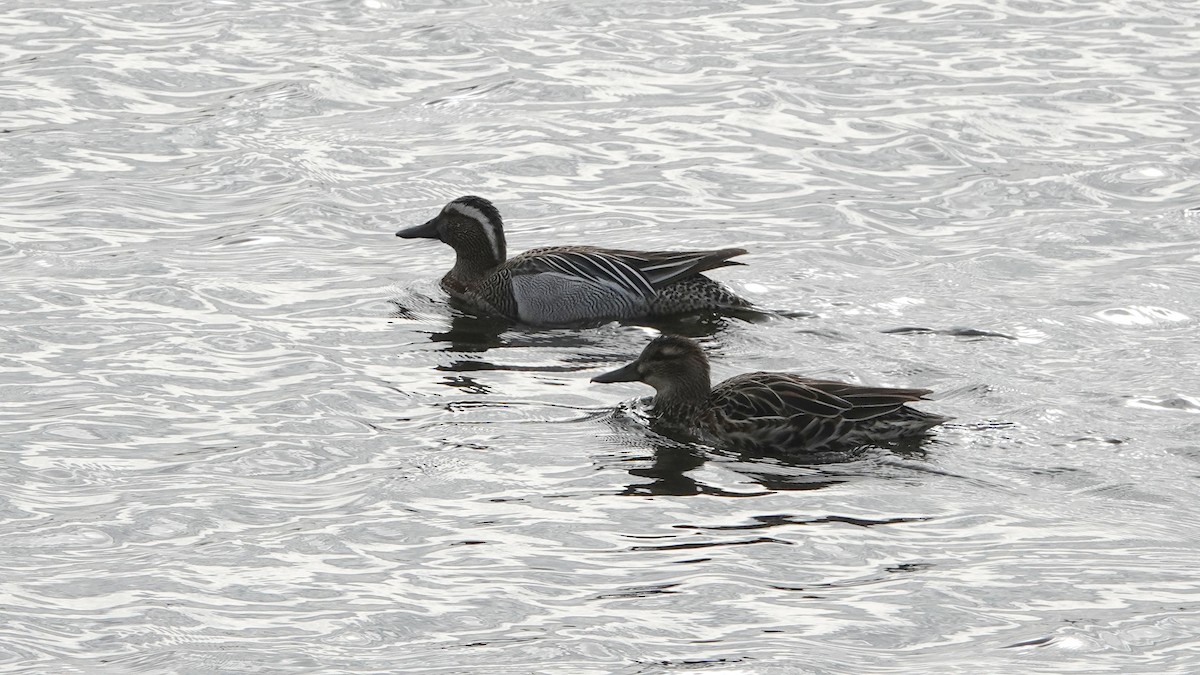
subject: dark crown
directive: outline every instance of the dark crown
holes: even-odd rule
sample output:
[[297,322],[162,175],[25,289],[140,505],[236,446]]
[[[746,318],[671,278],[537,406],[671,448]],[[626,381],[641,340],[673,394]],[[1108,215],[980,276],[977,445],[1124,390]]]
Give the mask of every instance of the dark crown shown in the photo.
[[672,335],[661,335],[653,340],[647,347],[646,351],[652,358],[667,359],[672,359],[690,355],[699,355],[702,360],[706,360],[702,349],[693,341],[684,337]]
[[450,203],[455,204],[460,204],[478,210],[488,219],[489,223],[498,228],[502,226],[502,218],[497,208],[488,200],[481,197],[468,195],[457,198]]

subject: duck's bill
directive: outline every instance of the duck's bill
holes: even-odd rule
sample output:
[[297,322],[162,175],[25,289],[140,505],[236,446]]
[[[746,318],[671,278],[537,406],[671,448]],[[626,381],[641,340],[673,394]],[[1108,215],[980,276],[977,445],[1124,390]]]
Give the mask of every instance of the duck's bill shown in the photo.
[[440,239],[437,226],[436,218],[421,225],[408,228],[396,232],[396,237],[407,238],[423,238]]
[[640,381],[641,377],[637,369],[637,363],[636,361],[617,369],[597,376],[591,379],[592,382],[601,383]]

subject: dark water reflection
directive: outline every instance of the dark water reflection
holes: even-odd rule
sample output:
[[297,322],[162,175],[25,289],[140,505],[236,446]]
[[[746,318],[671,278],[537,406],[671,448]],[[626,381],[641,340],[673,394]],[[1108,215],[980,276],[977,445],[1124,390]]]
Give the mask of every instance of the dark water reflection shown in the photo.
[[[905,473],[929,471],[948,475],[920,462],[926,455],[926,445],[937,443],[931,439],[911,439],[885,447],[869,446],[842,450],[787,455],[768,451],[732,451],[699,444],[677,429],[658,429],[648,413],[651,398],[644,398],[631,407],[622,406],[613,414],[599,416],[633,452],[649,450],[649,455],[623,455],[601,463],[607,467],[626,470],[631,475],[652,480],[628,485],[621,494],[629,496],[685,496],[702,494],[725,497],[755,497],[778,491],[801,490],[817,490],[842,484],[860,477],[876,478],[894,468],[902,467]],[[724,472],[735,474],[740,478],[737,490],[706,483],[690,474],[707,463],[718,464]]]
[[[452,299],[446,299],[446,306],[449,312],[447,331],[432,331],[428,338],[433,342],[446,344],[444,350],[458,352],[481,352],[500,347],[520,347],[549,346],[565,348],[576,347],[596,347],[597,341],[589,339],[586,327],[547,329],[530,328],[502,318],[478,314]],[[640,319],[622,324],[650,328],[662,333],[681,335],[695,338],[709,337],[724,329],[733,321],[758,322],[784,319],[779,314],[746,310],[738,313],[707,313]],[[390,314],[394,319],[419,320],[420,315],[407,307],[402,299],[394,298],[389,301],[396,309]],[[793,319],[809,315],[802,313],[794,313]],[[423,299],[427,305],[437,301]]]
[[639,496],[669,495],[682,496],[702,494],[726,497],[754,497],[781,490],[814,490],[832,486],[851,480],[853,474],[816,468],[792,473],[785,471],[774,472],[768,463],[742,462],[731,462],[724,458],[724,468],[737,473],[763,489],[756,491],[730,490],[695,479],[687,474],[714,459],[710,451],[687,445],[675,446],[663,445],[655,447],[652,457],[646,458],[626,458],[621,462],[645,464],[636,468],[627,469],[631,475],[642,478],[650,478],[650,482],[630,484],[621,494]]

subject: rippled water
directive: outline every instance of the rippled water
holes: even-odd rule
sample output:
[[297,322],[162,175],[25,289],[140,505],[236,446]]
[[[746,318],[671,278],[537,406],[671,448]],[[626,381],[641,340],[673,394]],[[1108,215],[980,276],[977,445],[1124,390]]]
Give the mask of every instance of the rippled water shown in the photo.
[[[1195,672],[1200,670],[1200,354],[1195,341],[1200,305],[1200,156],[1200,24],[1192,2],[1147,1],[488,1],[123,2],[4,4],[0,64],[1,490],[0,664],[11,672],[670,672]],[[510,329],[454,314],[435,284],[453,258],[445,246],[391,236],[463,193],[492,197],[508,218],[511,250],[562,242],[645,248],[748,247],[747,266],[714,273],[750,299],[800,318],[671,326],[704,337],[718,377],[767,368],[939,391],[925,408],[958,417],[915,454],[881,450],[841,462],[809,464],[682,445],[649,434],[631,405],[645,386],[588,384],[589,377],[634,357],[653,332],[633,325],[560,332]]]

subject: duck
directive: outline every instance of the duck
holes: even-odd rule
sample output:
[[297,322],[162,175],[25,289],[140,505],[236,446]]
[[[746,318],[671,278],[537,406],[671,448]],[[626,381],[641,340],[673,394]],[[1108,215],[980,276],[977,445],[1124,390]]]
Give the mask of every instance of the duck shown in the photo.
[[652,340],[634,362],[592,378],[595,383],[642,382],[656,389],[652,404],[654,421],[684,431],[705,442],[737,449],[798,454],[839,450],[917,438],[953,418],[920,411],[906,404],[925,399],[931,389],[873,387],[782,372],[756,372],[740,374],[711,386],[709,361],[699,344],[683,336],[663,335]]
[[396,237],[436,239],[454,248],[456,263],[441,279],[440,286],[469,310],[532,326],[563,327],[703,312],[714,313],[753,309],[753,305],[723,285],[701,274],[706,271],[741,264],[730,259],[748,252],[741,248],[682,251],[636,251],[578,245],[534,248],[508,259],[501,212],[487,199],[476,196],[462,196],[447,203],[433,220],[398,231]]

